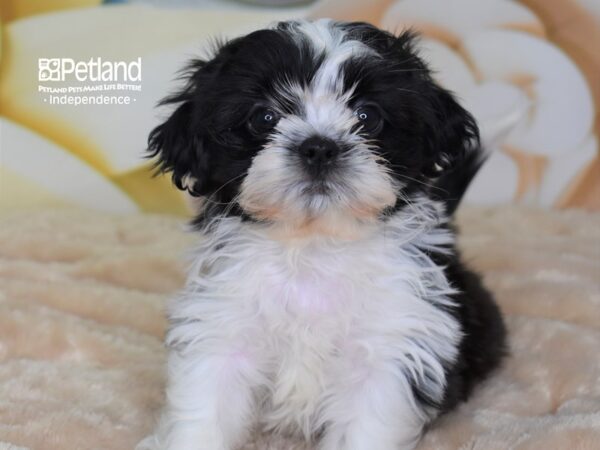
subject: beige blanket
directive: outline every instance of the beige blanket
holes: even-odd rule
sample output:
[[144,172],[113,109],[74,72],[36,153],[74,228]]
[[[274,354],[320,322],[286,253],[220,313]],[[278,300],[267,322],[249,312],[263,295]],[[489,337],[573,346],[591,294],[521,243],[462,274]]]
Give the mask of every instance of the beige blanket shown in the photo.
[[[181,220],[157,216],[112,217],[95,213],[71,211],[46,211],[0,217],[0,449],[47,450],[132,449],[135,443],[151,429],[162,401],[164,350],[160,339],[165,325],[162,313],[164,299],[183,282],[179,253],[194,239],[183,233]],[[467,260],[484,273],[487,284],[495,292],[508,321],[511,353],[502,370],[477,391],[471,401],[437,422],[425,436],[418,450],[473,449],[489,450],[524,449],[600,449],[600,216],[577,212],[544,212],[515,209],[466,210],[461,211],[462,243]],[[246,448],[289,450],[297,447],[291,442],[267,443],[261,441]]]

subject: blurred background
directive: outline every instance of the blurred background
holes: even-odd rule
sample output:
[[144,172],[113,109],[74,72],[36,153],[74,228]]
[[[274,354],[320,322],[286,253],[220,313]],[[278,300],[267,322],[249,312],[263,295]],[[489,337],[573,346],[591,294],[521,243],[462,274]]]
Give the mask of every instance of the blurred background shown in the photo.
[[[169,112],[155,108],[156,102],[177,87],[176,73],[190,57],[205,55],[215,37],[232,37],[283,19],[329,17],[336,19],[367,21],[396,33],[408,26],[422,32],[421,50],[441,84],[450,89],[477,118],[492,155],[469,190],[467,201],[483,205],[515,203],[549,208],[581,208],[600,211],[600,161],[598,151],[600,92],[600,0],[324,0],[318,1],[272,0],[148,0],[116,1],[80,0],[0,0],[0,212],[46,207],[83,207],[115,212],[156,212],[189,215],[190,200],[171,186],[168,177],[153,178],[150,163],[143,158],[148,133]],[[76,62],[94,60],[141,63],[140,80],[126,81],[121,87],[111,82],[77,81],[72,75],[63,80],[50,80],[43,71],[57,58],[70,58]],[[129,97],[129,104],[61,104],[61,99],[101,95]]]

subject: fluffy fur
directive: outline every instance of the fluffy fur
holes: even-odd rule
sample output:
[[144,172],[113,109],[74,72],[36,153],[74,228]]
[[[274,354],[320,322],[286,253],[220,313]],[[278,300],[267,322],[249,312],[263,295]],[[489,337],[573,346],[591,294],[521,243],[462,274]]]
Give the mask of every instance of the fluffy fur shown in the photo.
[[504,327],[497,308],[477,276],[464,267],[454,246],[454,234],[449,218],[482,159],[475,120],[447,92],[434,83],[425,64],[416,56],[411,33],[396,37],[363,23],[321,22],[287,22],[223,44],[210,60],[191,62],[185,89],[165,101],[178,105],[171,117],[151,133],[149,144],[160,170],[172,172],[175,185],[205,199],[205,207],[194,222],[202,236],[184,291],[170,304],[169,357],[168,404],[156,433],[140,444],[139,449],[200,450],[233,450],[242,444],[254,426],[281,434],[299,434],[322,450],[393,450],[413,448],[427,423],[468,397],[474,385],[497,366],[504,351]]

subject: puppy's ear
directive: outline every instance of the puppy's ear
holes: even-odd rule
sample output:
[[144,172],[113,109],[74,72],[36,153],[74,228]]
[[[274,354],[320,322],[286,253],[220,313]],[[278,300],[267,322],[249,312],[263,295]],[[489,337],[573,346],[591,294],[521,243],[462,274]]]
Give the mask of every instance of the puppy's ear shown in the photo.
[[479,146],[479,131],[475,120],[471,114],[461,107],[452,94],[438,85],[434,80],[426,61],[422,60],[419,56],[418,41],[420,36],[412,30],[407,30],[395,38],[391,47],[399,62],[399,69],[405,71],[410,83],[410,88],[419,93],[419,103],[422,108],[423,118],[426,128],[425,132],[427,151],[430,161],[425,169],[425,175],[435,178],[440,176],[455,167],[472,149],[476,150]]
[[[206,182],[206,174],[208,163],[208,155],[203,146],[202,138],[193,124],[193,105],[192,100],[182,102],[166,121],[152,130],[148,139],[148,149],[149,157],[156,158],[155,167],[159,173],[171,173],[173,183],[181,190],[188,190],[192,195],[197,196],[203,195]],[[168,100],[162,103],[171,103]]]
[[213,57],[208,59],[193,59],[180,72],[180,80],[184,80],[185,84],[181,90],[162,100],[158,106],[176,105],[176,109],[166,121],[152,130],[148,139],[148,157],[155,158],[155,167],[159,173],[171,173],[173,182],[180,190],[186,190],[192,195],[197,196],[206,195],[209,183],[209,138],[206,111],[211,108],[199,100],[207,97],[222,66],[225,42],[214,42]]
[[451,93],[432,82],[432,88],[429,92],[430,123],[427,138],[431,159],[424,171],[426,175],[433,178],[438,177],[456,167],[469,153],[479,149],[479,131],[475,120],[472,115],[459,105]]

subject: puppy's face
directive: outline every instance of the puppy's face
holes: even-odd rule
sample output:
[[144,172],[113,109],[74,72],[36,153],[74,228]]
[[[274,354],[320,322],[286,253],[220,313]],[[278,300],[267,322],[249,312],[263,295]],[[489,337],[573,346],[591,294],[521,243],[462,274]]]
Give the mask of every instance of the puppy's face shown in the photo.
[[410,33],[397,37],[364,23],[323,22],[284,22],[273,29],[257,31],[221,46],[212,59],[191,62],[186,88],[163,102],[178,104],[171,118],[151,132],[149,143],[151,154],[158,157],[159,169],[171,172],[176,185],[206,199],[206,208],[200,217],[205,218],[215,214],[236,214],[271,223],[299,227],[310,224],[369,223],[381,219],[385,211],[407,202],[416,192],[427,193],[433,179],[439,172],[450,168],[478,135],[472,117],[457,104],[450,94],[434,83],[427,68],[414,51]]

